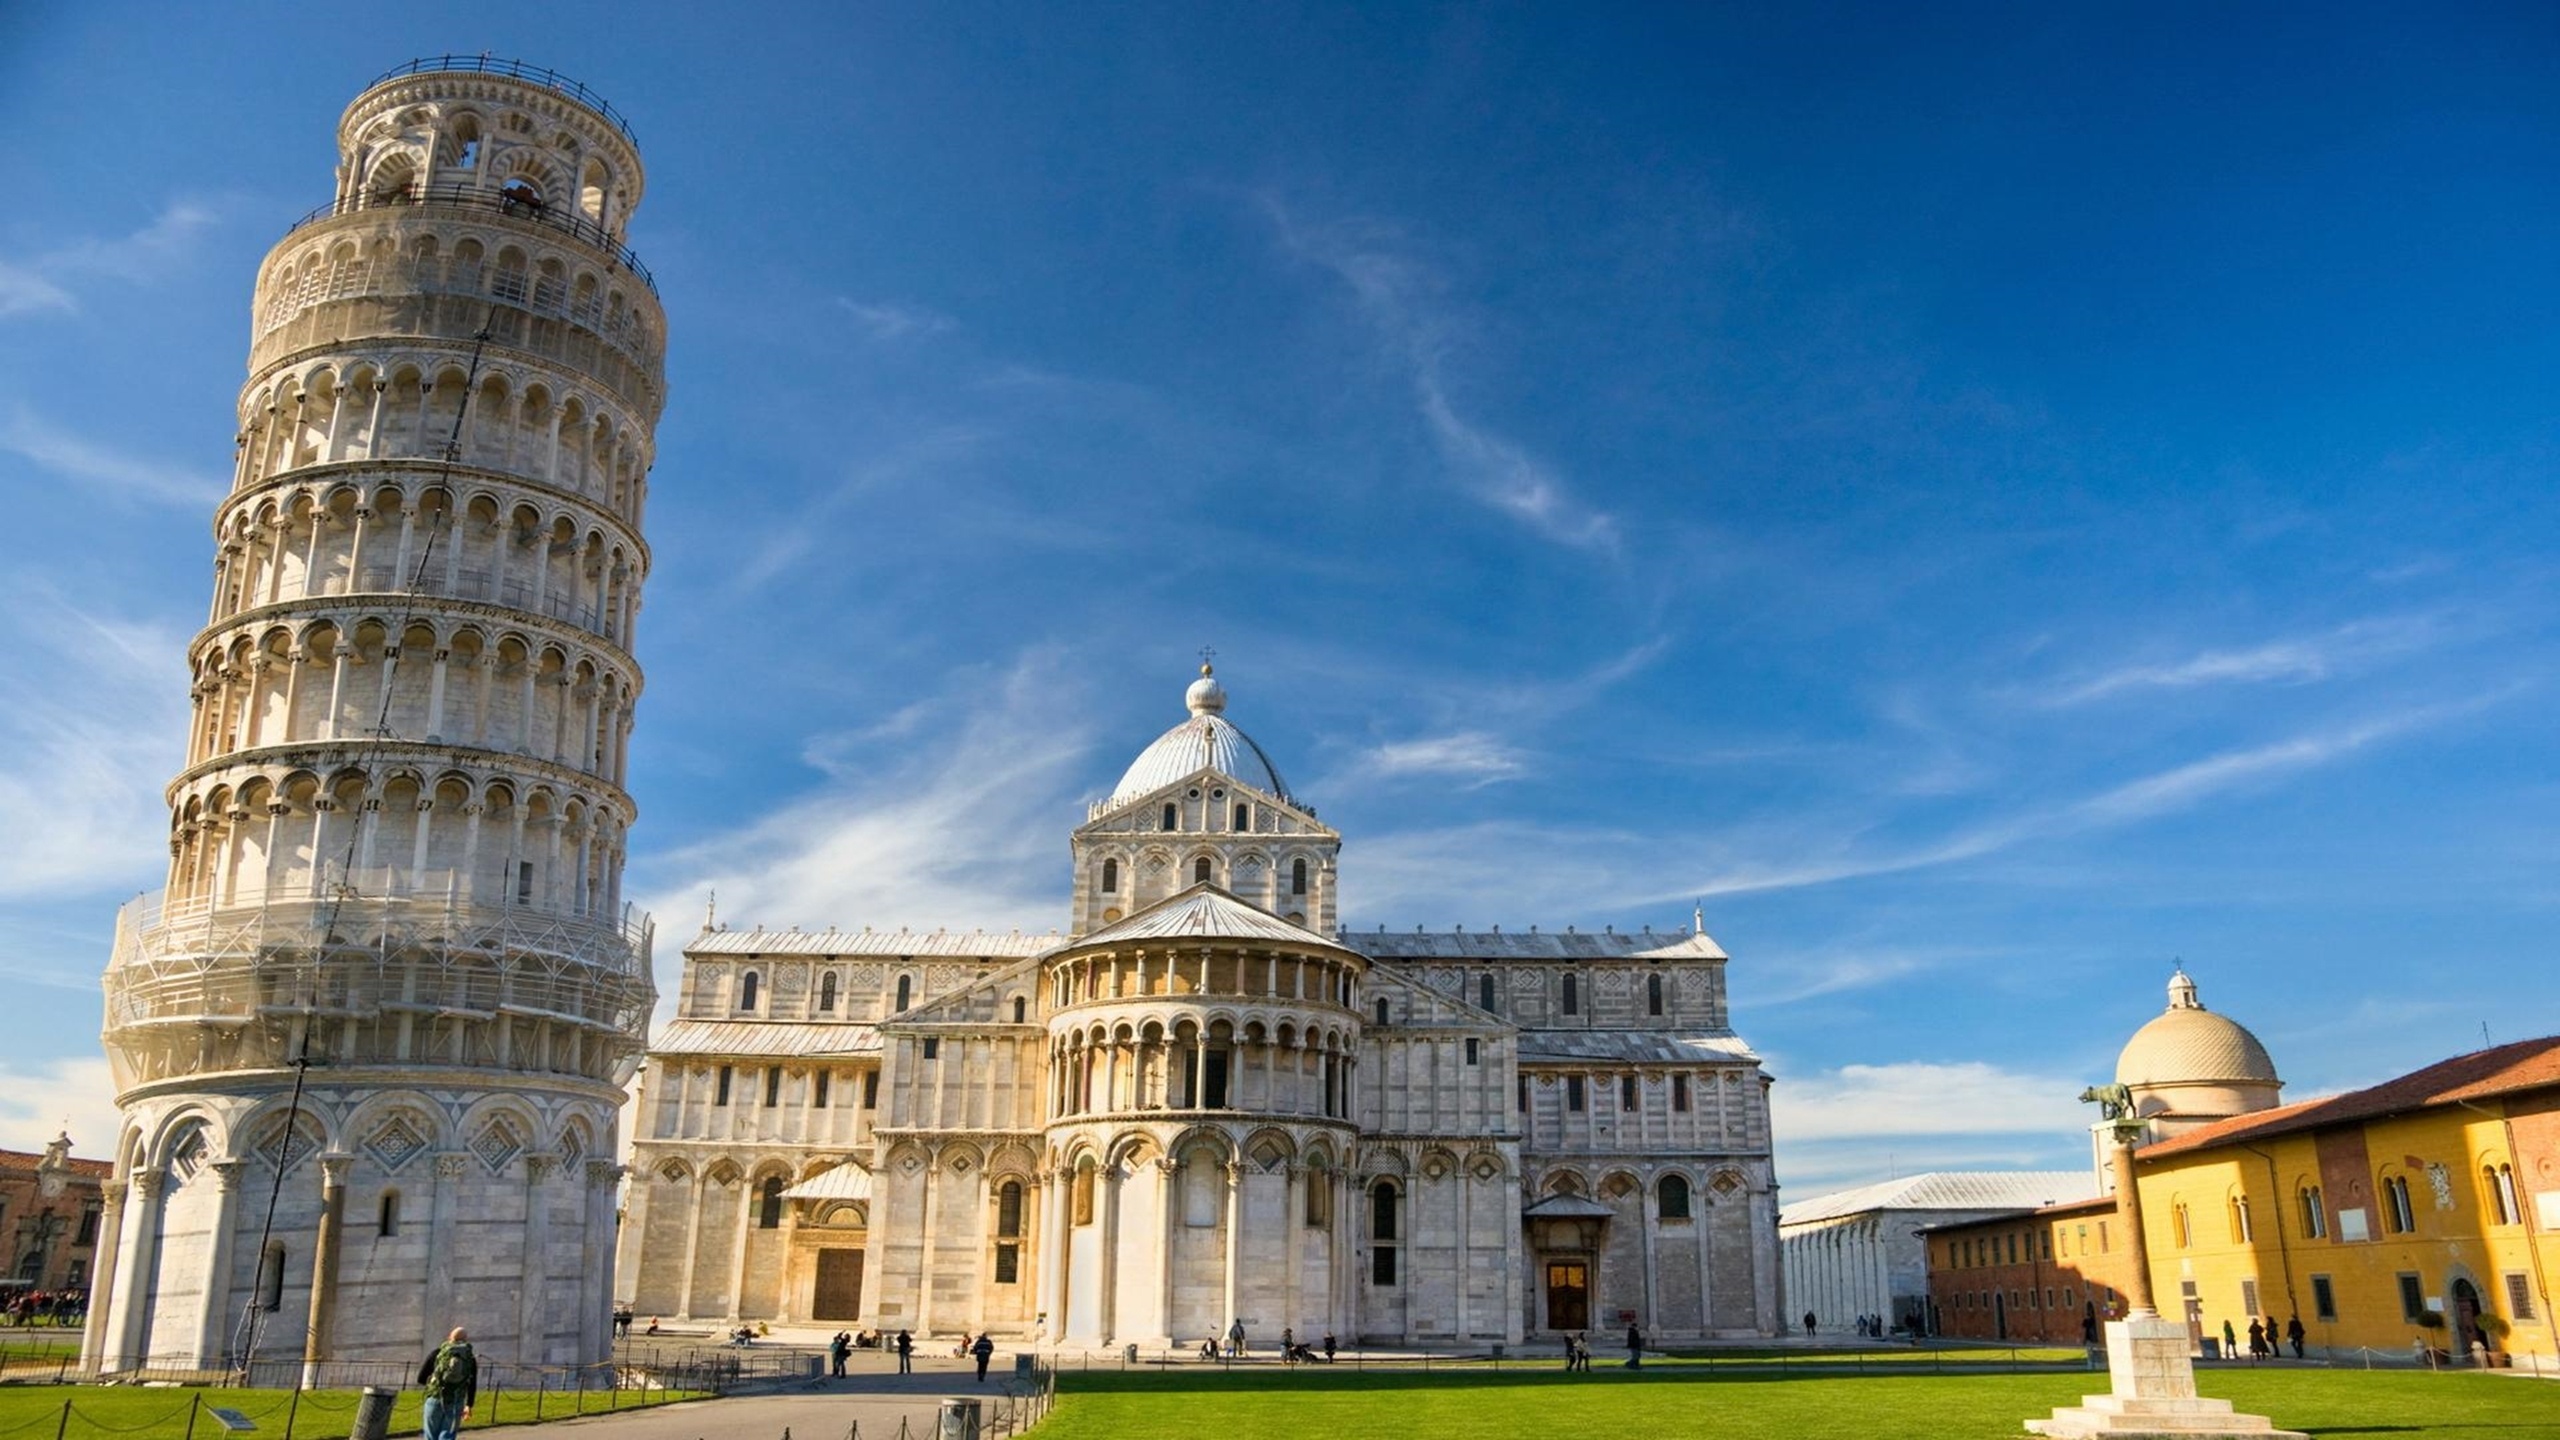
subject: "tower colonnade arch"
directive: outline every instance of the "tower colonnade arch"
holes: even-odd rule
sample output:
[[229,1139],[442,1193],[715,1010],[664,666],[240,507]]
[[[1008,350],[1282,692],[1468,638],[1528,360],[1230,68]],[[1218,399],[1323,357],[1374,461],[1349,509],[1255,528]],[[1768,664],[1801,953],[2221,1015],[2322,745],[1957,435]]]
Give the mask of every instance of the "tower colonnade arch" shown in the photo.
[[386,474],[384,465],[342,464],[232,496],[217,517],[214,586],[208,623],[278,605],[333,595],[384,594],[486,602],[578,625],[627,648],[650,556],[632,521],[573,495],[517,477],[439,466],[435,475]]
[[481,344],[474,364],[475,337],[467,337],[462,357],[406,346],[358,355],[297,356],[291,368],[252,378],[240,397],[232,491],[236,494],[325,468],[394,460],[433,460],[509,476],[594,502],[636,527],[654,454],[647,411],[536,358]]
[[202,631],[191,650],[193,713],[182,786],[195,770],[280,747],[398,742],[446,745],[559,765],[617,789],[623,780],[629,730],[642,682],[635,660],[589,631],[486,607],[442,607],[441,615],[351,604],[306,606],[238,617]]

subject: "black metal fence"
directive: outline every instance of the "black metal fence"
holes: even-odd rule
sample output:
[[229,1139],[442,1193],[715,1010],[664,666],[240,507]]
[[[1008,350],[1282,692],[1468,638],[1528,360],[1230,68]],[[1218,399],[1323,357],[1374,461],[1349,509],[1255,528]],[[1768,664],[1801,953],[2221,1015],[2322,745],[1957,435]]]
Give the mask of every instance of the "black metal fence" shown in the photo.
[[[618,1408],[629,1401],[612,1398],[661,1392],[718,1395],[751,1385],[817,1380],[823,1373],[823,1356],[796,1352],[749,1353],[702,1349],[670,1350],[584,1367],[542,1367],[493,1362],[481,1365],[480,1386],[485,1394],[533,1395],[537,1409],[548,1410],[550,1396],[586,1408]],[[0,1345],[0,1384],[57,1384],[80,1382],[274,1390],[356,1391],[368,1387],[398,1390],[415,1387],[418,1364],[405,1361],[324,1361],[307,1370],[299,1359],[283,1357],[217,1367],[140,1366],[99,1373],[83,1366],[76,1347],[15,1351]],[[601,1405],[585,1405],[588,1395],[601,1398]]]
[[423,74],[455,72],[496,75],[539,85],[583,104],[613,123],[628,140],[637,141],[627,118],[588,86],[548,68],[532,66],[522,61],[495,59],[485,54],[477,56],[447,55],[415,59],[375,77],[367,89],[401,77]]

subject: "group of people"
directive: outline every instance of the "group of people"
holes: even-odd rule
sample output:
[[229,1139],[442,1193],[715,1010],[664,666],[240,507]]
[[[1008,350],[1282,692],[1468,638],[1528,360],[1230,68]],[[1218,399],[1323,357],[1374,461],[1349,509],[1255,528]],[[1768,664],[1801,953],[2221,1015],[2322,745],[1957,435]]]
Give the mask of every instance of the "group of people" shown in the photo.
[[[913,1374],[914,1337],[911,1331],[903,1329],[891,1337],[878,1330],[866,1330],[859,1333],[840,1331],[830,1339],[828,1346],[831,1376],[840,1378],[846,1375],[849,1356],[855,1348],[878,1348],[893,1351],[897,1357],[897,1374]],[[977,1380],[983,1384],[994,1349],[991,1333],[982,1332],[973,1339],[963,1335],[954,1353],[958,1358],[975,1358]]]
[[1881,1315],[1861,1315],[1856,1318],[1856,1333],[1863,1338],[1886,1338],[1886,1322]]
[[[2278,1341],[2290,1346],[2294,1359],[2304,1358],[2306,1331],[2298,1315],[2291,1317],[2280,1333],[2273,1315],[2263,1318],[2252,1317],[2247,1329],[2247,1356],[2253,1360],[2282,1358]],[[2240,1354],[2238,1337],[2231,1322],[2226,1319],[2222,1326],[2223,1353],[2235,1358]]]
[[[1337,1338],[1329,1331],[1322,1337],[1321,1348],[1297,1339],[1293,1327],[1284,1327],[1280,1340],[1281,1357],[1284,1363],[1333,1363],[1337,1352]],[[1196,1353],[1200,1360],[1214,1362],[1222,1358],[1243,1359],[1248,1355],[1247,1332],[1243,1321],[1239,1316],[1222,1336],[1214,1335],[1201,1341]]]
[[1285,1363],[1333,1363],[1336,1352],[1336,1338],[1329,1330],[1322,1338],[1320,1354],[1315,1347],[1295,1338],[1293,1328],[1284,1327],[1281,1338],[1282,1358]]
[[10,1296],[0,1304],[0,1316],[13,1326],[50,1325],[58,1326],[80,1324],[85,1318],[87,1292],[78,1290],[47,1291],[25,1290]]
[[[1591,1367],[1591,1353],[1583,1333],[1577,1332],[1567,1335],[1564,1344],[1565,1368],[1569,1371],[1589,1371]],[[1630,1323],[1626,1333],[1626,1346],[1629,1358],[1623,1364],[1630,1369],[1641,1368],[1641,1359],[1645,1342],[1640,1327]]]

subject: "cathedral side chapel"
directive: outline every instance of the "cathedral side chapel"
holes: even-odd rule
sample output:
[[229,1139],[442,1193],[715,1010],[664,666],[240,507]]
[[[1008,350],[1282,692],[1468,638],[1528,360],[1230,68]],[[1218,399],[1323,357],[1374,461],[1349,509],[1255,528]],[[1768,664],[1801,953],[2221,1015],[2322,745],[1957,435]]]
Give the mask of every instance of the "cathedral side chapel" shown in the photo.
[[1347,1343],[1483,1344],[1639,1327],[1655,1338],[1765,1335],[1782,1327],[1766,1074],[1728,1021],[1723,952],[1699,925],[1663,933],[1349,931],[1335,913],[1340,840],[1226,713],[1227,692],[1205,666],[1184,697],[1189,715],[1146,748],[1070,838],[1074,890],[1063,932],[706,929],[687,946],[676,1019],[655,1038],[639,1095],[619,1292],[642,1313],[998,1335],[1059,1345],[1195,1345],[1241,1321],[1256,1344],[1335,1333]]

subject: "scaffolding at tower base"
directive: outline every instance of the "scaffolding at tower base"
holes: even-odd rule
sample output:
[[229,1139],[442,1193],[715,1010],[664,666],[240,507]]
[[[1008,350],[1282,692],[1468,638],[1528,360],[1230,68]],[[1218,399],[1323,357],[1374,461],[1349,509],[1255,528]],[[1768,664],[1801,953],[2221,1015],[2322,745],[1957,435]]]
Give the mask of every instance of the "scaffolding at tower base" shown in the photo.
[[602,919],[519,905],[485,905],[445,896],[343,894],[322,896],[296,891],[214,903],[139,896],[120,910],[112,959],[104,978],[107,1050],[119,1089],[185,1076],[283,1069],[294,1062],[308,1033],[310,1058],[333,1067],[461,1068],[572,1077],[620,1087],[638,1065],[655,991],[649,969],[654,925],[627,905],[618,918]]

